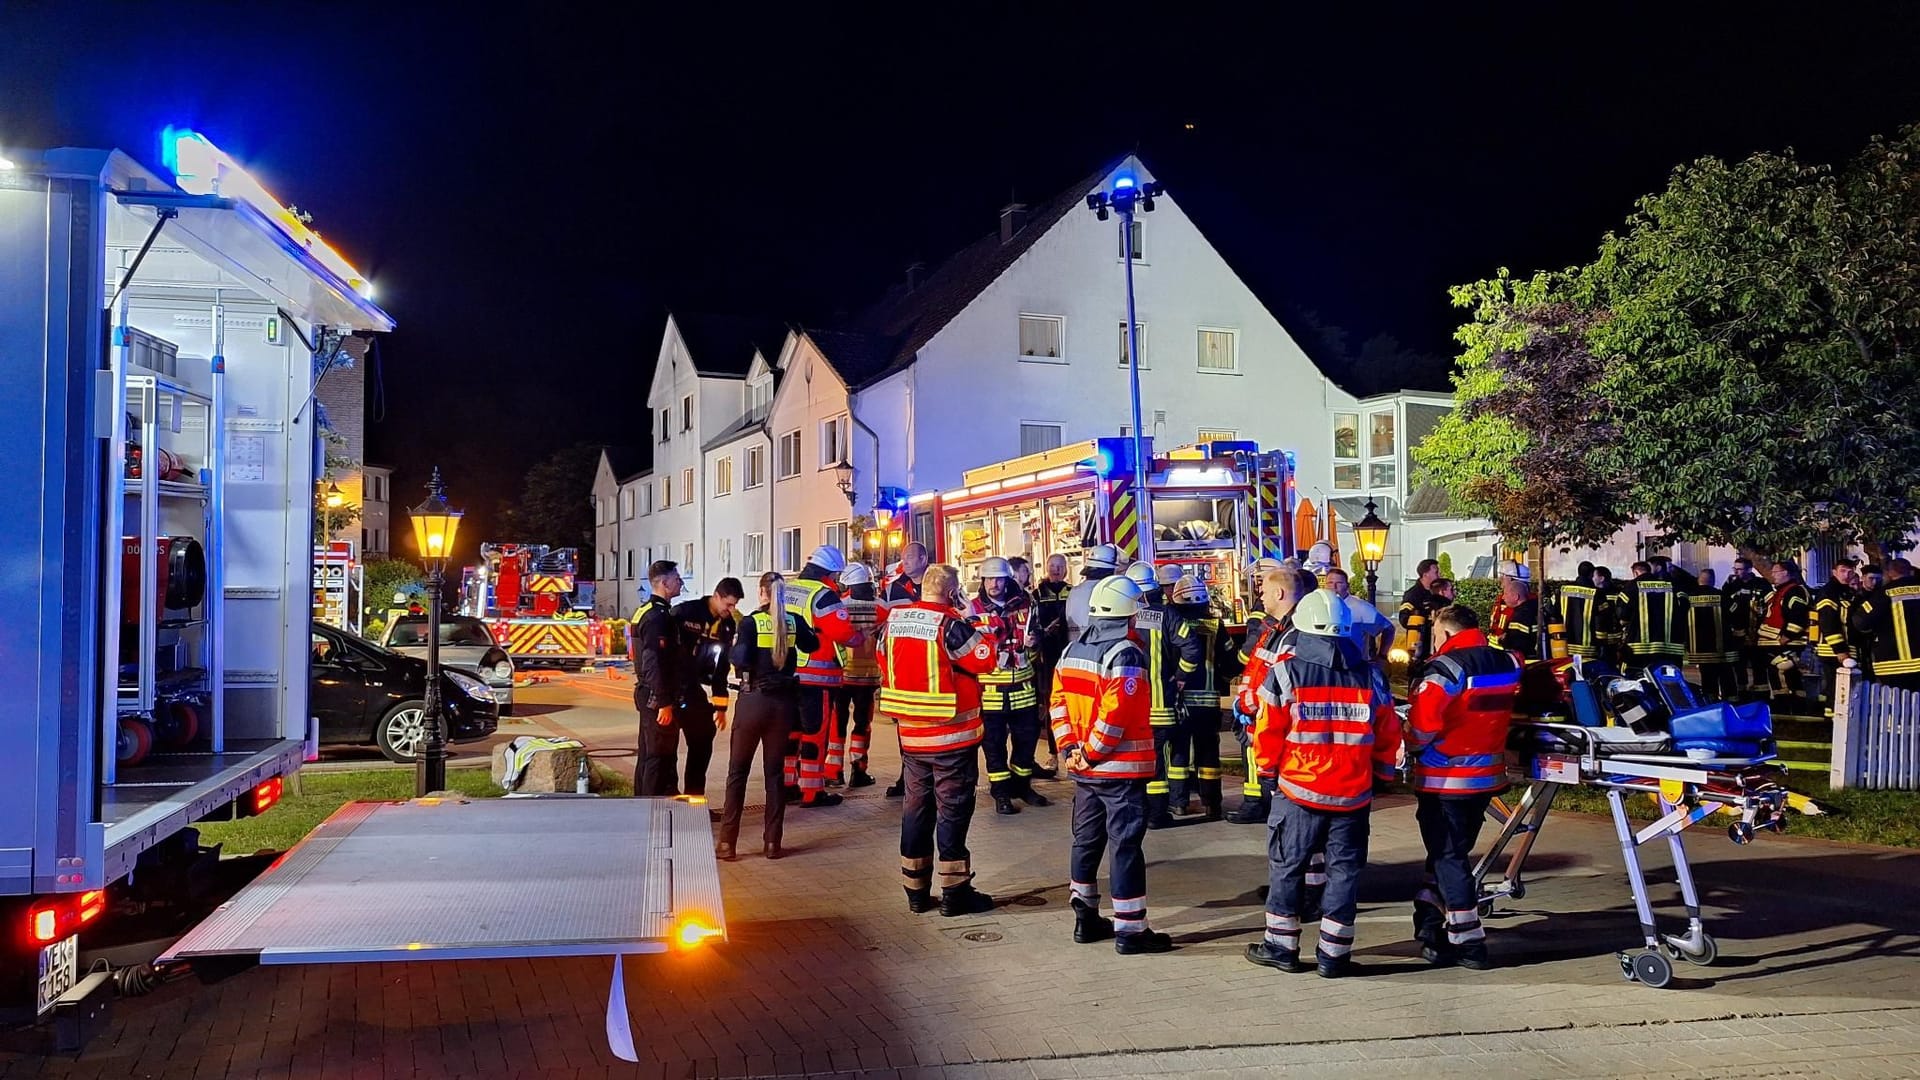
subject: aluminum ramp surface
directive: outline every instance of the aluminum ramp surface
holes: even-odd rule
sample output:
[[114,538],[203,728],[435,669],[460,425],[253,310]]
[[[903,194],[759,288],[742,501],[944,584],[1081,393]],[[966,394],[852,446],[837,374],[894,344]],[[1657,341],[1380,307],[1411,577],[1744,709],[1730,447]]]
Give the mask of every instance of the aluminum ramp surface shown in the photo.
[[724,933],[724,914],[706,807],[666,799],[538,797],[353,803],[344,806],[259,878],[243,889],[161,956],[159,962],[217,957],[247,957],[271,964],[635,954],[666,951],[682,921],[693,919]]

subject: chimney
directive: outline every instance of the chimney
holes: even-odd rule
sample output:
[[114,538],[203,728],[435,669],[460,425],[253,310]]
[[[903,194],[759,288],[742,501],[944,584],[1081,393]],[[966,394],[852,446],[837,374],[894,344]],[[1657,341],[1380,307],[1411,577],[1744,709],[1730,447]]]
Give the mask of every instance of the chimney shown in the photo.
[[1028,213],[1028,205],[1019,203],[1010,203],[1000,211],[1000,235],[1002,244],[1009,242],[1024,226]]
[[906,270],[906,286],[908,292],[916,291],[924,280],[926,272],[926,266],[924,262],[916,261],[908,266]]

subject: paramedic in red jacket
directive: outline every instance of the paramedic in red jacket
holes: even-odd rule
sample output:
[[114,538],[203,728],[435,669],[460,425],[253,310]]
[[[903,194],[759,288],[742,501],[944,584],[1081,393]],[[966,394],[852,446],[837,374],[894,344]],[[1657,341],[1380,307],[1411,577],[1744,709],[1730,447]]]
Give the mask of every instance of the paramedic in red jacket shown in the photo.
[[785,608],[805,622],[819,640],[819,648],[800,659],[798,675],[801,691],[799,719],[790,739],[785,771],[804,807],[834,806],[842,802],[842,796],[825,790],[831,763],[839,760],[843,754],[834,718],[834,697],[843,689],[843,671],[838,648],[860,645],[863,640],[839,594],[837,576],[847,568],[844,552],[828,544],[814,550],[799,575],[785,583]]
[[1316,956],[1318,973],[1325,978],[1338,978],[1350,970],[1357,902],[1357,878],[1366,861],[1370,806],[1374,785],[1391,779],[1400,748],[1399,722],[1381,670],[1367,661],[1351,634],[1350,608],[1334,592],[1321,588],[1303,598],[1291,613],[1297,636],[1292,652],[1273,663],[1260,690],[1261,712],[1253,732],[1257,767],[1277,780],[1269,843],[1270,882],[1264,938],[1246,949],[1249,961],[1291,972],[1308,970],[1300,958],[1305,880],[1312,852],[1324,846],[1328,882],[1322,903]]
[[[1150,930],[1146,908],[1146,862],[1142,850],[1148,811],[1147,784],[1155,777],[1158,758],[1151,716],[1153,698],[1148,661],[1142,644],[1132,636],[1133,620],[1142,607],[1140,590],[1135,582],[1119,576],[1099,580],[1089,600],[1088,624],[1068,647],[1057,665],[1050,712],[1056,743],[1075,785],[1070,863],[1071,906],[1075,915],[1074,941],[1085,944],[1113,937],[1119,954],[1162,953],[1173,948],[1168,935]],[[1100,861],[1111,844],[1112,920],[1101,916],[1097,884]]]
[[1477,908],[1479,899],[1470,865],[1471,854],[1492,797],[1508,786],[1503,756],[1522,671],[1513,654],[1489,644],[1472,609],[1453,604],[1433,614],[1431,631],[1435,652],[1412,690],[1404,749],[1418,803],[1416,816],[1427,853],[1425,882],[1413,901],[1416,936],[1429,963],[1484,970],[1490,966]]
[[943,891],[938,905],[943,916],[978,914],[993,908],[992,897],[974,889],[967,837],[974,809],[983,729],[979,675],[994,670],[998,649],[993,637],[968,624],[956,568],[941,564],[927,569],[919,600],[891,607],[880,627],[879,659],[883,680],[876,707],[898,724],[905,790],[901,835],[902,878],[911,912],[932,910],[931,887],[936,871]]

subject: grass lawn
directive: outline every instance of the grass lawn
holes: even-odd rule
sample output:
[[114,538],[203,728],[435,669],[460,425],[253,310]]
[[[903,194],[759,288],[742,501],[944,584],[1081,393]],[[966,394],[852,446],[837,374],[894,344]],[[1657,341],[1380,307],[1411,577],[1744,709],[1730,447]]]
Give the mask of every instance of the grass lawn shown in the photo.
[[[1789,777],[1789,787],[1816,800],[1829,813],[1814,818],[1789,811],[1786,821],[1788,834],[1845,842],[1920,848],[1920,792],[1852,789],[1832,792],[1825,775],[1794,771]],[[1565,810],[1609,815],[1605,793],[1597,788],[1564,788],[1556,798],[1555,813]],[[1639,794],[1628,799],[1630,817],[1650,821],[1658,817],[1652,797]],[[1729,815],[1718,815],[1693,827],[1698,830],[1732,822]]]
[[[284,850],[294,845],[344,804],[352,801],[409,799],[414,795],[415,773],[408,769],[376,769],[359,771],[305,773],[299,778],[300,794],[294,794],[291,779],[280,803],[261,816],[230,821],[204,821],[198,824],[203,845],[221,844],[226,855],[245,855],[265,850]],[[448,788],[473,797],[498,797],[504,793],[492,782],[488,769],[468,768],[448,770]],[[595,763],[592,790],[604,795],[631,795],[631,786],[627,779]]]

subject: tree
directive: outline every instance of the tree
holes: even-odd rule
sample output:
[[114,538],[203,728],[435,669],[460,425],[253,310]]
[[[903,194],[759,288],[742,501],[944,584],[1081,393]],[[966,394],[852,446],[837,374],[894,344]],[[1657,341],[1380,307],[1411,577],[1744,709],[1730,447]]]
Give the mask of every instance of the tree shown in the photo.
[[1440,483],[1463,512],[1488,517],[1509,541],[1528,545],[1536,579],[1542,578],[1545,547],[1601,544],[1626,523],[1626,486],[1618,474],[1609,472],[1603,450],[1617,436],[1612,414],[1598,391],[1609,364],[1589,347],[1588,337],[1606,314],[1582,309],[1566,297],[1564,276],[1544,273],[1517,280],[1503,270],[1497,277],[1453,289],[1453,304],[1471,310],[1474,317],[1455,333],[1463,348],[1454,377],[1457,405],[1412,452],[1424,482]]
[[340,531],[351,529],[360,519],[361,507],[345,500],[340,507],[328,508],[325,501],[327,489],[341,471],[352,470],[359,464],[338,451],[345,445],[345,439],[329,429],[321,428],[323,456],[322,474],[315,486],[314,499],[313,533],[316,545],[323,545]]
[[419,565],[408,559],[389,557],[368,560],[365,567],[364,590],[368,606],[382,610],[391,605],[397,593],[415,596],[424,593],[425,573]]
[[1614,468],[1633,478],[1633,505],[1673,536],[1783,554],[1824,541],[1903,544],[1920,515],[1920,412],[1905,405],[1920,379],[1920,145],[1920,127],[1909,127],[1892,140],[1877,138],[1841,172],[1799,162],[1791,152],[1758,154],[1734,164],[1706,158],[1676,169],[1664,191],[1641,199],[1623,232],[1606,236],[1596,262],[1579,270],[1572,290],[1586,311],[1610,313],[1592,327],[1593,348],[1617,356],[1602,391],[1626,420],[1608,457]]
[[594,444],[580,443],[558,450],[528,470],[519,500],[506,508],[501,520],[504,541],[593,550],[593,515],[590,495],[602,447]]

